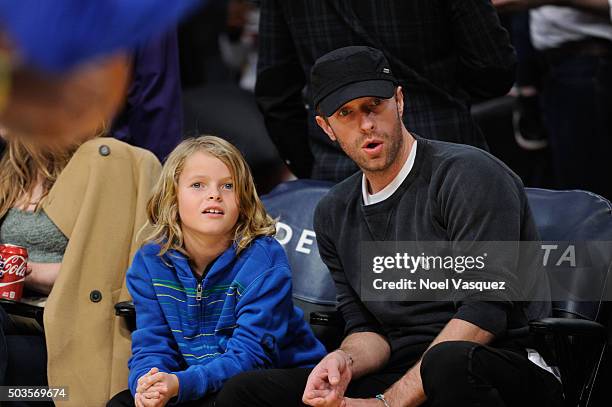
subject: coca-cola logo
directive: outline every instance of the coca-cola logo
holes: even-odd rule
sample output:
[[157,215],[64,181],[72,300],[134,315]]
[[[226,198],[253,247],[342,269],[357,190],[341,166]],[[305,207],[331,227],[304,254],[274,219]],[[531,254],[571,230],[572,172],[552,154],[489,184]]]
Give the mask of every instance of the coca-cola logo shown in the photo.
[[18,277],[24,277],[26,273],[26,269],[27,265],[26,259],[22,256],[18,255],[14,255],[2,260],[5,266],[2,268],[3,272],[2,275],[6,273],[10,275],[14,274]]

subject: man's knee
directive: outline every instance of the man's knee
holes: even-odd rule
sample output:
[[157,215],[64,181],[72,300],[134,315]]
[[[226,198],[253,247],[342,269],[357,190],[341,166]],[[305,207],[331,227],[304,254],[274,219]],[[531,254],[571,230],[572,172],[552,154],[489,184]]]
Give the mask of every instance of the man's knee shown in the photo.
[[254,399],[253,395],[257,393],[258,384],[261,385],[262,378],[260,372],[261,371],[250,371],[241,373],[231,378],[224,384],[215,401],[215,407],[226,407],[248,405],[243,402]]
[[424,389],[428,397],[439,391],[449,392],[455,389],[459,391],[465,390],[466,386],[462,386],[461,382],[467,379],[470,355],[474,348],[480,346],[479,344],[467,341],[446,341],[435,345],[425,352],[421,362],[420,371]]
[[439,374],[443,371],[461,369],[466,370],[469,354],[475,346],[480,346],[477,343],[468,341],[445,341],[435,345],[426,351],[421,362],[421,375],[431,373]]
[[311,369],[301,368],[294,369],[267,369],[250,371],[235,376],[226,382],[216,398],[216,407],[223,407],[244,406],[257,407],[290,406],[301,405],[301,400],[306,382]]

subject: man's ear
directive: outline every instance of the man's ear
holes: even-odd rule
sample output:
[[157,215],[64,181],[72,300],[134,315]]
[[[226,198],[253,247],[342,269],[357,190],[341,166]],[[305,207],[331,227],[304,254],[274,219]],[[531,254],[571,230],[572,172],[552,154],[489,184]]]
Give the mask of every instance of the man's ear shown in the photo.
[[319,115],[318,114],[315,118],[317,123],[328,136],[332,141],[336,141],[336,138],[332,128],[331,127],[328,121],[323,117]]
[[398,111],[401,117],[403,116],[404,108],[404,101],[403,90],[401,86],[397,86],[395,96],[398,108]]

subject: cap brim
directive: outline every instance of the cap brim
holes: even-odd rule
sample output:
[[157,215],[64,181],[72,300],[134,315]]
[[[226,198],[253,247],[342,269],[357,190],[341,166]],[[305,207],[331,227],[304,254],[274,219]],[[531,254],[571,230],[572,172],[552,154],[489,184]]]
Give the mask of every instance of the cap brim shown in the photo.
[[345,104],[355,99],[366,97],[377,97],[387,99],[392,97],[395,93],[396,85],[392,81],[386,80],[367,80],[348,84],[336,90],[327,96],[319,102],[318,110],[323,114],[328,117],[332,116],[337,110]]

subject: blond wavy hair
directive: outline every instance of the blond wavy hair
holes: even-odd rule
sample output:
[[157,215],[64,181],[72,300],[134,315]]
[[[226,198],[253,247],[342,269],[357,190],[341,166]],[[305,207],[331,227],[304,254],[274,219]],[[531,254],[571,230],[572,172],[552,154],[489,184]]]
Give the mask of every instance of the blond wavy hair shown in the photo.
[[186,160],[198,151],[217,158],[227,166],[232,176],[239,210],[239,216],[235,226],[233,239],[238,254],[247,247],[257,237],[274,235],[276,231],[275,222],[267,213],[257,193],[251,172],[241,153],[230,143],[218,137],[207,135],[188,139],[179,144],[168,157],[162,169],[161,175],[154,189],[153,195],[147,205],[148,228],[152,231],[143,241],[152,242],[160,245],[160,251],[157,255],[162,256],[170,250],[175,250],[189,257],[184,247],[184,241],[179,214],[177,193],[179,178],[184,168]]
[[[4,217],[11,208],[21,202],[35,205],[35,211],[38,211],[57,179],[81,144],[89,139],[105,135],[106,127],[103,123],[97,133],[91,137],[78,140],[76,139],[65,145],[55,145],[41,146],[35,138],[7,133],[3,138],[6,144],[4,153],[0,159],[0,218]],[[42,196],[37,202],[31,202],[35,187],[42,182]]]

